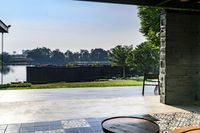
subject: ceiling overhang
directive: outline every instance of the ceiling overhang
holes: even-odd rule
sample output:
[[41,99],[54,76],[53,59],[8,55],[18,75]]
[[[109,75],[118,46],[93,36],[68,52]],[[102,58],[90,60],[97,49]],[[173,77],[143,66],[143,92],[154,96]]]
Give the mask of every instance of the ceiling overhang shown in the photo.
[[0,33],[8,33],[9,26],[8,26],[0,20]]
[[179,9],[192,10],[199,10],[200,12],[200,0],[78,0],[80,1],[101,2],[112,3],[123,4],[140,5],[153,6],[169,8]]

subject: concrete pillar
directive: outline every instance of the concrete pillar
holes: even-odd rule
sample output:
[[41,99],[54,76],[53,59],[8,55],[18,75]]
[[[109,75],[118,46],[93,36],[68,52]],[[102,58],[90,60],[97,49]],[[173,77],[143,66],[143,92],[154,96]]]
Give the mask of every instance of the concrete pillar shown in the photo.
[[167,10],[164,14],[161,15],[161,46],[160,67],[160,71],[161,93],[161,102],[167,104],[173,104],[177,105],[184,104],[189,104],[198,103],[200,100],[200,12],[184,11],[179,11]]

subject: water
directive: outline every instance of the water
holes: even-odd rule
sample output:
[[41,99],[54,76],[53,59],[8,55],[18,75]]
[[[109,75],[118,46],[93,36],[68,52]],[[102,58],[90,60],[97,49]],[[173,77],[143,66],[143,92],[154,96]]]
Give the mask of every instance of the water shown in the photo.
[[3,82],[4,84],[14,82],[22,81],[26,81],[26,66],[22,66],[22,65],[20,66],[7,66],[3,69],[7,70],[4,72],[3,78]]

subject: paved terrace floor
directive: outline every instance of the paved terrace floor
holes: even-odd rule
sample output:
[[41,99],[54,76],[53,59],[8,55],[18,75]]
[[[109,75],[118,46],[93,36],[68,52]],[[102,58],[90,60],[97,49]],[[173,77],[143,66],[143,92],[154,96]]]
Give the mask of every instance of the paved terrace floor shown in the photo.
[[[107,117],[126,115],[127,116],[138,115],[151,114],[151,116],[148,115],[144,117],[154,118],[160,121],[162,126],[167,126],[162,128],[169,128],[170,123],[166,124],[168,117],[175,118],[179,119],[180,116],[187,116],[188,118],[192,116],[196,119],[196,117],[200,118],[197,112],[187,112],[193,110],[197,111],[200,108],[196,107],[177,107],[165,105],[159,102],[159,96],[154,96],[153,91],[153,87],[146,88],[144,97],[141,96],[141,92],[142,86],[136,87],[116,87],[94,88],[78,88],[56,89],[32,90],[21,90],[17,91],[13,90],[7,91],[0,91],[0,132],[10,133],[27,132],[35,132],[39,133],[46,132],[59,132],[88,133],[92,132],[94,133],[98,133],[102,132],[100,126],[101,121]],[[195,121],[192,125],[198,124],[199,121]],[[171,127],[176,124],[171,123]],[[187,125],[191,125],[190,121]],[[166,121],[162,122],[161,119]]]

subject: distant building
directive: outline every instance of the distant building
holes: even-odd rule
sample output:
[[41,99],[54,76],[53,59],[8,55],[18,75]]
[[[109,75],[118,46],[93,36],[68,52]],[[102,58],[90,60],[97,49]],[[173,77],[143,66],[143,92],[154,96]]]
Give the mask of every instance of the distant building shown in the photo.
[[32,63],[34,61],[32,59],[28,58],[25,56],[21,54],[16,54],[18,55],[11,55],[11,57],[9,61],[9,64],[12,65],[27,65]]

